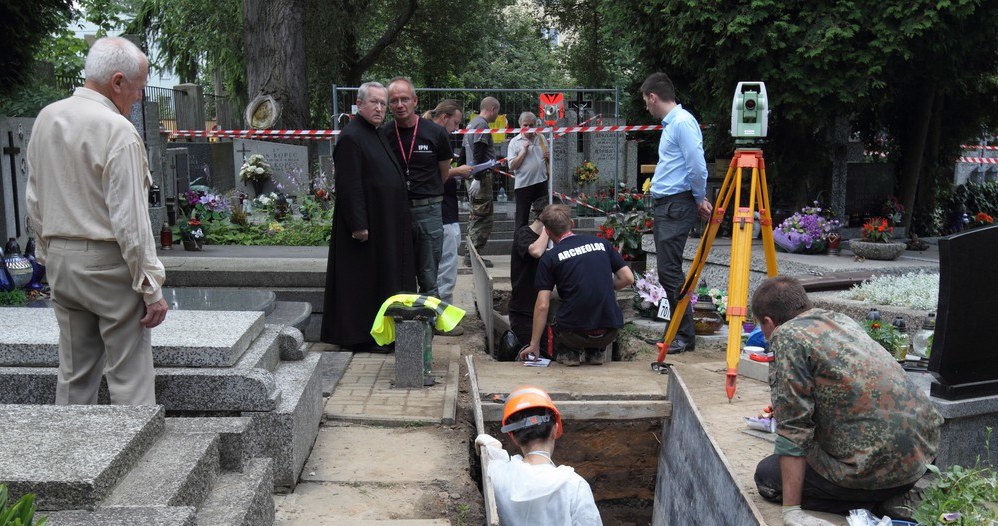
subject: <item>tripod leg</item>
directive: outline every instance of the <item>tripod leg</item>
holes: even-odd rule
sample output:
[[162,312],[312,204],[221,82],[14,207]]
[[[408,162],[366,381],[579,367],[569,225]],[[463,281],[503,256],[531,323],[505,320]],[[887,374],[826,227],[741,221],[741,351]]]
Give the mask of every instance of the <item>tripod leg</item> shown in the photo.
[[764,252],[767,265],[767,273],[768,277],[774,277],[778,274],[778,270],[775,247],[775,243],[773,237],[773,225],[765,169],[765,162],[760,154],[759,163],[759,183],[757,187],[760,218]]
[[663,336],[662,342],[657,344],[658,349],[657,364],[663,363],[669,346],[676,335],[683,317],[687,311],[690,301],[690,292],[696,286],[720,224],[724,217],[725,210],[731,199],[734,186],[731,181],[736,172],[736,161],[734,157],[730,164],[714,207],[710,222],[701,237],[697,252],[690,267],[687,277],[678,295],[678,302]]
[[729,274],[729,287],[727,316],[729,327],[726,358],[727,365],[725,390],[730,401],[734,397],[741,343],[741,325],[747,314],[748,277],[750,270],[751,257],[752,227],[754,216],[754,204],[756,193],[757,168],[753,167],[748,196],[748,207],[739,206],[735,209],[733,221],[732,252]]

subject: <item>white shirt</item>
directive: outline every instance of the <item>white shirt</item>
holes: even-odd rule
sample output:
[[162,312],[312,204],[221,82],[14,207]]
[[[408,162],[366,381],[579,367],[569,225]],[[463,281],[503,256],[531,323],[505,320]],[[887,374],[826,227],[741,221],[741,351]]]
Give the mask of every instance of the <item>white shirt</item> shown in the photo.
[[516,455],[511,458],[505,450],[491,446],[486,448],[490,459],[488,474],[493,483],[500,526],[601,526],[602,522],[589,484],[569,466],[555,466],[551,464],[534,465],[524,462],[521,455]]
[[543,155],[544,150],[541,143],[544,139],[536,134],[531,141],[521,133],[515,136],[509,143],[507,151],[507,159],[512,160],[519,156],[529,141],[531,146],[521,164],[514,170],[515,180],[514,189],[523,188],[535,184],[546,181],[547,165]]
[[31,223],[38,237],[36,256],[42,264],[45,260],[49,239],[64,238],[117,242],[131,273],[133,290],[144,295],[145,304],[153,304],[163,297],[161,289],[166,271],[156,255],[156,246],[148,211],[148,192],[151,182],[145,146],[135,127],[104,95],[87,88],[77,88],[72,96],[49,105],[40,112],[33,127],[27,155],[29,173],[26,191],[26,202]]

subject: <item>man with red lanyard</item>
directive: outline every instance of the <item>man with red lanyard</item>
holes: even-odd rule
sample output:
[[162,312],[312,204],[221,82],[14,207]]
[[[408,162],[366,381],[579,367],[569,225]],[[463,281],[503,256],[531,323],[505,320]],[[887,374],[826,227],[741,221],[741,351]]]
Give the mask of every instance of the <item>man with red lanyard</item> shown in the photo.
[[430,120],[421,117],[415,112],[418,101],[412,81],[404,77],[395,77],[388,85],[389,107],[395,120],[384,127],[389,142],[405,173],[413,230],[416,261],[416,276],[420,294],[439,297],[437,282],[438,271],[444,237],[441,208],[444,194],[444,183],[449,177],[450,163],[453,155],[447,130]]

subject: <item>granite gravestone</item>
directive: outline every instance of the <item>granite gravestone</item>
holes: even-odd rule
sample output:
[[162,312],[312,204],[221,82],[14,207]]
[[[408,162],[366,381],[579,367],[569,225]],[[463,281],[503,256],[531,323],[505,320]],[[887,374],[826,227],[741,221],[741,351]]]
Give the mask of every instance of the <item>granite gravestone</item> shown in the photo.
[[950,400],[998,394],[998,362],[994,358],[994,339],[987,329],[992,323],[994,297],[998,297],[998,275],[994,263],[998,255],[998,225],[969,231],[939,240],[940,278],[937,322],[928,369],[936,379],[931,388],[931,395]]
[[28,118],[2,118],[0,122],[0,191],[0,238],[5,241],[11,237],[17,238],[22,247],[26,245],[27,236],[25,190],[26,190],[28,173],[27,166],[27,147],[34,119]]
[[252,186],[239,180],[239,170],[246,159],[255,154],[260,154],[265,157],[273,172],[273,177],[265,183],[263,190],[269,192],[276,190],[275,183],[280,183],[283,187],[285,193],[296,196],[299,192],[297,180],[308,181],[308,150],[306,146],[294,145],[275,142],[241,139],[235,139],[231,144],[232,150],[231,157],[235,175],[234,182],[237,188],[250,195],[255,195]]

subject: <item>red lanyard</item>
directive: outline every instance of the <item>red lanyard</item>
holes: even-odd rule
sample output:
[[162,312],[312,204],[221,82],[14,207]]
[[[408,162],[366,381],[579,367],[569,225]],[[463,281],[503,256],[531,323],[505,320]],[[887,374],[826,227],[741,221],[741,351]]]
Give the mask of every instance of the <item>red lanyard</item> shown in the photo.
[[416,139],[418,132],[419,118],[417,118],[411,141],[408,156],[406,153],[403,144],[402,146],[401,136],[397,121],[394,121],[401,155],[406,167],[406,175],[408,178],[409,172],[409,167],[413,152]]

